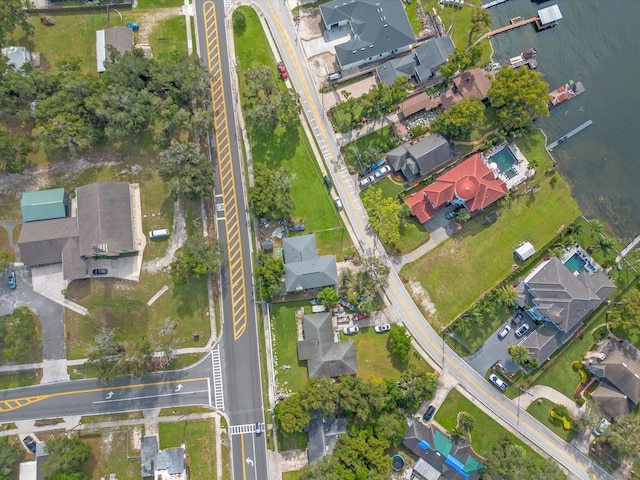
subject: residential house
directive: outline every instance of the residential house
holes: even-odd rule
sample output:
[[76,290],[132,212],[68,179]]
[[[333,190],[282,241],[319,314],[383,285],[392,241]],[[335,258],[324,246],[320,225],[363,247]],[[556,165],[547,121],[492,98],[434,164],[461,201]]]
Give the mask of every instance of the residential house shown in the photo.
[[455,48],[453,42],[449,36],[445,36],[427,40],[426,42],[416,47],[410,55],[392,59],[377,67],[376,68],[376,74],[379,80],[385,84],[390,85],[394,83],[397,78],[406,77],[418,84],[425,82],[433,78],[439,67],[446,63],[449,56],[454,52]]
[[307,428],[308,440],[308,447],[307,451],[308,455],[309,463],[313,465],[324,456],[331,454],[339,435],[346,433],[348,425],[348,419],[344,418],[313,416]]
[[413,474],[418,480],[479,480],[483,467],[480,459],[475,453],[467,441],[461,440],[454,442],[444,433],[432,426],[426,426],[419,421],[417,416],[408,419],[408,427],[402,444],[420,458],[414,467]]
[[628,341],[621,341],[611,338],[598,351],[600,355],[587,355],[583,363],[588,371],[598,378],[601,382],[592,395],[592,399],[596,400],[606,415],[615,418],[619,418],[632,412],[640,401],[640,351]]
[[434,133],[413,144],[409,143],[404,143],[390,151],[386,154],[386,158],[394,172],[402,172],[405,178],[410,182],[437,170],[442,167],[455,156],[454,147],[440,134]]
[[291,292],[322,288],[328,286],[335,286],[338,282],[338,278],[335,255],[318,257],[314,233],[300,236],[284,238],[283,243],[285,278],[285,292]]
[[335,46],[336,55],[342,70],[346,70],[402,53],[410,50],[415,39],[401,0],[386,0],[382,2],[378,0],[335,0],[319,6],[324,25],[327,30],[336,29],[346,27],[349,38],[346,42]]
[[[544,324],[525,339],[524,344],[535,358],[542,363],[548,359],[552,353],[574,335],[587,317],[606,300],[615,289],[615,285],[603,271],[593,267],[594,262],[588,262],[596,271],[585,268],[573,272],[558,257],[552,257],[535,268],[516,289],[519,293],[518,305],[525,310],[530,320]],[[573,250],[565,257],[572,258]]]
[[484,162],[480,155],[474,154],[439,177],[433,182],[404,201],[411,209],[412,213],[420,223],[424,223],[434,216],[436,212],[446,205],[452,204],[465,207],[473,216],[504,196],[508,190],[505,182],[496,175]]
[[134,33],[132,28],[118,26],[109,28],[105,30],[100,30],[96,31],[96,47],[97,69],[98,73],[103,73],[106,69],[105,63],[109,58],[109,47],[111,46],[122,55],[134,48]]
[[334,333],[331,314],[329,312],[306,315],[303,316],[303,332],[304,340],[298,341],[297,348],[299,361],[307,361],[308,376],[316,378],[328,377],[332,378],[344,375],[357,375],[357,367],[354,341],[337,341]]
[[146,436],[141,439],[141,474],[142,478],[151,478],[155,480],[188,480],[186,460],[185,444],[180,447],[158,450],[158,442],[157,438],[154,434],[153,436]]
[[139,246],[134,244],[134,223],[133,200],[139,195],[137,185],[131,185],[127,182],[104,182],[78,187],[76,193],[77,216],[59,216],[69,214],[68,196],[61,190],[24,193],[22,203],[25,222],[22,227],[18,243],[22,260],[27,266],[41,266],[61,263],[65,281],[90,277],[90,260],[103,258],[114,259],[138,254]]
[[486,100],[491,84],[492,74],[486,71],[482,68],[476,68],[464,72],[453,79],[453,83],[452,87],[439,97],[442,108],[446,109],[460,102],[464,99],[472,97],[476,97],[482,101]]
[[12,65],[15,70],[17,71],[21,70],[24,65],[31,65],[32,63],[31,53],[24,47],[20,46],[10,46],[1,49],[2,55],[6,57],[8,64]]

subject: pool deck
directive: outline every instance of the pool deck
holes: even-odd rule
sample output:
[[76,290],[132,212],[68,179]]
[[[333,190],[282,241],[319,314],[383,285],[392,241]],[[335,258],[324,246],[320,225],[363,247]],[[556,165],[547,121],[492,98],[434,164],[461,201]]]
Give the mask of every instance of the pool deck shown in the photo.
[[509,179],[505,173],[506,172],[497,172],[498,176],[506,183],[508,190],[522,183],[535,174],[535,171],[529,167],[529,163],[526,158],[515,144],[508,144],[505,142],[480,155],[488,166],[491,162],[491,157],[499,151],[505,148],[507,148],[516,159],[517,163],[513,165],[511,169],[515,170],[517,174]]
[[599,271],[599,266],[590,256],[585,250],[578,246],[574,246],[570,247],[566,247],[560,259],[564,265],[574,254],[578,254],[585,262],[585,266],[573,274],[577,276],[580,272],[584,272],[590,275]]

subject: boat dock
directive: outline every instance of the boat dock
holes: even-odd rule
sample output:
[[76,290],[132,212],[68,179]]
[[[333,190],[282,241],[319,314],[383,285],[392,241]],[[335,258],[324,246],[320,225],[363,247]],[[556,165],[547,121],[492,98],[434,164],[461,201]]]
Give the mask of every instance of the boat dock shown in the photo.
[[562,103],[581,94],[586,90],[584,86],[581,81],[576,82],[571,81],[551,91],[549,95],[550,97],[549,108],[553,108]]
[[618,255],[615,260],[616,263],[620,262],[626,255],[640,243],[640,235],[638,235],[621,251]]
[[490,2],[482,5],[483,10],[484,9],[488,9],[506,2],[509,0],[494,0]]
[[563,143],[570,138],[585,129],[589,126],[593,124],[592,120],[588,120],[582,124],[561,137],[546,147],[548,151],[552,151],[554,148]]
[[535,16],[528,19],[524,19],[524,18],[520,16],[516,17],[510,19],[510,24],[491,31],[486,34],[487,37],[491,37],[504,32],[529,24],[533,23],[539,20],[539,16]]

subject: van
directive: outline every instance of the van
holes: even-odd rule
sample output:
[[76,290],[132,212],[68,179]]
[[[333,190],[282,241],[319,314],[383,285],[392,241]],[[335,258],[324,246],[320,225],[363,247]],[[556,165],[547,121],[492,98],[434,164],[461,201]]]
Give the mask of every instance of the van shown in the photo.
[[489,375],[489,380],[498,388],[502,391],[504,392],[508,386],[506,382],[505,382],[494,374]]
[[335,204],[338,211],[341,211],[343,209],[343,205],[340,198],[337,195],[334,199]]
[[335,72],[328,74],[327,79],[329,81],[336,81],[342,78],[342,74],[341,71],[337,71],[339,72]]
[[158,230],[154,230],[150,231],[149,236],[152,239],[158,238],[167,237],[170,235],[169,229],[156,229]]

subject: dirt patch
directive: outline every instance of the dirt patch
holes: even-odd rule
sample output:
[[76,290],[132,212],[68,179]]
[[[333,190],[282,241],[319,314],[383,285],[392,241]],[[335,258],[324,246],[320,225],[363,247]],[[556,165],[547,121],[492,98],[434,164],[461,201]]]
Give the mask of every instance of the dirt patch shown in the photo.
[[187,237],[186,230],[186,222],[184,210],[179,200],[174,203],[173,229],[171,236],[169,239],[169,245],[164,256],[160,258],[154,259],[144,264],[143,268],[150,273],[153,274],[160,272],[168,267],[173,259],[176,252],[184,243]]
[[140,426],[136,426],[132,429],[131,434],[132,448],[135,450],[139,450],[141,449],[142,427]]
[[428,294],[424,289],[421,284],[415,281],[410,281],[409,285],[411,289],[413,298],[423,307],[423,309],[431,315],[435,315],[436,309]]
[[309,41],[317,38],[322,37],[324,29],[323,23],[320,11],[320,9],[316,7],[317,8],[305,9],[303,10],[300,16],[294,19],[298,24],[298,35],[301,40],[305,41]]
[[177,7],[175,8],[154,9],[151,11],[147,12],[142,15],[139,22],[140,26],[138,33],[138,44],[149,44],[149,36],[153,30],[156,24],[171,17],[182,15],[182,7]]

